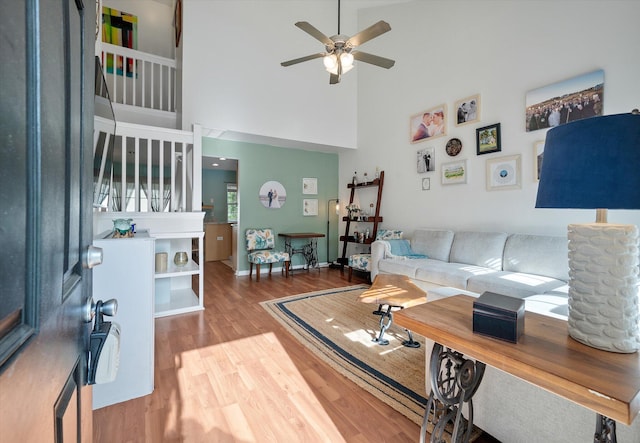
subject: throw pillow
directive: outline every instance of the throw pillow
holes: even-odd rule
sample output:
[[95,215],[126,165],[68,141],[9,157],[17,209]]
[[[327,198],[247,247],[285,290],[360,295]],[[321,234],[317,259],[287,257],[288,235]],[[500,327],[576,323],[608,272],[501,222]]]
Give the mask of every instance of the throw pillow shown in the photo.
[[399,230],[395,230],[379,229],[376,236],[376,240],[381,240],[402,239],[403,237],[403,231]]

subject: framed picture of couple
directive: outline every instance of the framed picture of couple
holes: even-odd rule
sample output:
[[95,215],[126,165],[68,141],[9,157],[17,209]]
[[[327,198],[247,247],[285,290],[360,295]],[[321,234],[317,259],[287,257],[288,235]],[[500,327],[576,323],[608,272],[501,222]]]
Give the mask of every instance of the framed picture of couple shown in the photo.
[[447,111],[446,104],[441,104],[410,117],[410,143],[416,143],[444,136],[447,134]]
[[476,94],[476,95],[464,98],[455,102],[456,117],[455,118],[455,125],[460,126],[481,121],[480,120],[480,94]]

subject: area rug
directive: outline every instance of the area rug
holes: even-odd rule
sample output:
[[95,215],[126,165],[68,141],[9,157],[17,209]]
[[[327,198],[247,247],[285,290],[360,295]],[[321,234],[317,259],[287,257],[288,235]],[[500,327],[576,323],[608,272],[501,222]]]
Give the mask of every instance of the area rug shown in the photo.
[[[378,305],[366,304],[357,301],[358,297],[368,286],[359,285],[297,295],[260,303],[266,310],[284,325],[286,329],[315,354],[337,371],[420,426],[427,401],[424,394],[425,366],[424,346],[415,349],[403,347],[401,342],[407,338],[406,332],[395,324],[384,334],[390,343],[385,347],[371,341],[379,334],[379,317],[371,313]],[[414,339],[424,345],[424,338],[414,335]]]

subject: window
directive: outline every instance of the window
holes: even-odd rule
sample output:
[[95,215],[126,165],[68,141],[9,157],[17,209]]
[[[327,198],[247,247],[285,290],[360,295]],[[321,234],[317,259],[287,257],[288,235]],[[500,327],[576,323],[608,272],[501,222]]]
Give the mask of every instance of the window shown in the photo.
[[238,207],[237,184],[227,184],[227,189],[226,193],[227,197],[226,199],[227,203],[227,222],[238,222]]

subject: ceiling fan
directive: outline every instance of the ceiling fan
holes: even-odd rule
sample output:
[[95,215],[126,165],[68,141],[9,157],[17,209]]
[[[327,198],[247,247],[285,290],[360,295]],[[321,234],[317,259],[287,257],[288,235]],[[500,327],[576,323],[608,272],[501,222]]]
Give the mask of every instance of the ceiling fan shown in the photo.
[[280,63],[284,67],[322,57],[326,69],[330,74],[330,84],[340,83],[341,75],[352,69],[354,59],[388,69],[395,65],[395,61],[390,59],[360,51],[355,48],[372,39],[391,30],[390,25],[384,21],[380,21],[350,37],[340,34],[340,0],[338,0],[338,34],[328,37],[306,21],[295,22],[295,25],[325,45],[325,51]]

